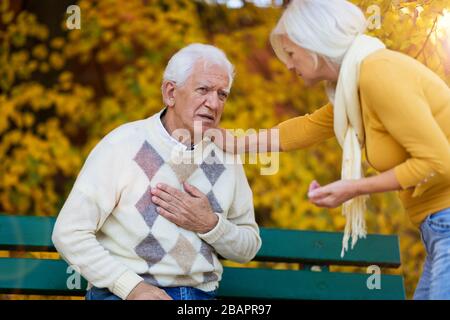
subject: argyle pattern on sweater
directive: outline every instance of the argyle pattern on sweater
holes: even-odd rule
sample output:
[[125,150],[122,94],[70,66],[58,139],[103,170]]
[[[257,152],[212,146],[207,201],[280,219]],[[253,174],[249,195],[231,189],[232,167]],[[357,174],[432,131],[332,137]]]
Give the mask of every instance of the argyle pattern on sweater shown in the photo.
[[[158,219],[166,219],[158,214],[155,204],[152,202],[150,190],[152,185],[157,184],[153,180],[158,171],[164,174],[174,173],[180,184],[188,180],[192,175],[197,174],[202,175],[203,183],[208,183],[209,189],[206,195],[214,212],[221,213],[223,212],[214,192],[214,186],[219,178],[227,170],[212,149],[206,158],[199,164],[195,163],[194,159],[185,163],[175,163],[170,160],[166,162],[158,152],[148,141],[144,141],[140,149],[135,156],[134,160],[139,166],[148,178],[149,184],[147,189],[139,200],[135,206],[142,216],[150,230],[147,236],[135,249],[136,254],[147,262],[150,271],[149,274],[142,275],[146,281],[154,285],[160,285],[157,279],[151,275],[151,269],[154,265],[159,263],[165,258],[177,264],[183,272],[177,276],[171,286],[194,286],[199,284],[218,280],[216,273],[212,271],[203,273],[203,279],[193,279],[190,275],[191,268],[197,258],[197,255],[201,255],[214,269],[214,264],[213,259],[214,249],[204,241],[200,239],[200,247],[196,246],[180,232],[175,243],[172,247],[164,246],[154,235],[154,228],[157,223]],[[206,151],[208,143],[204,141],[203,146]]]

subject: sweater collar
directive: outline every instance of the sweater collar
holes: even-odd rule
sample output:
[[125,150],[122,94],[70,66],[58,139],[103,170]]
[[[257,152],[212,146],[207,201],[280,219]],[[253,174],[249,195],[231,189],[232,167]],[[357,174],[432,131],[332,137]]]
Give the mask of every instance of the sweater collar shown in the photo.
[[160,111],[157,115],[157,129],[165,141],[166,142],[178,148],[183,151],[189,151],[193,150],[197,148],[198,144],[194,145],[192,145],[190,149],[184,144],[172,137],[164,126],[162,122],[162,116],[166,113],[167,109],[167,107],[166,107]]
[[165,108],[147,119],[149,124],[147,126],[149,134],[153,136],[153,140],[161,147],[165,149],[170,154],[171,160],[177,163],[193,163],[200,164],[204,159],[204,155],[209,154],[211,148],[215,149],[214,144],[212,144],[209,137],[204,137],[203,140],[196,144],[192,150],[190,150],[183,144],[171,136],[165,128],[161,120],[161,116],[166,108]]

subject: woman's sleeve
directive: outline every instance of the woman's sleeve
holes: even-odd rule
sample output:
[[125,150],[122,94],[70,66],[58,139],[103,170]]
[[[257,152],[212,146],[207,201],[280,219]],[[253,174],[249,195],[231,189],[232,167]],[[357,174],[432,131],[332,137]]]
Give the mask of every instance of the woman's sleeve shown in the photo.
[[278,125],[280,138],[281,151],[288,151],[306,148],[315,144],[321,142],[334,136],[333,117],[333,106],[329,103],[312,113],[290,119],[283,122]]
[[380,120],[386,129],[399,144],[403,146],[409,155],[408,159],[394,168],[395,174],[402,188],[416,187],[415,196],[420,194],[427,188],[423,186],[434,179],[449,179],[450,173],[450,152],[449,143],[446,136],[436,121],[432,113],[422,89],[420,78],[413,75],[404,68],[396,68],[391,62],[382,60],[377,62],[376,68],[370,68],[370,74],[361,78],[360,88],[362,96],[368,103],[373,112]]

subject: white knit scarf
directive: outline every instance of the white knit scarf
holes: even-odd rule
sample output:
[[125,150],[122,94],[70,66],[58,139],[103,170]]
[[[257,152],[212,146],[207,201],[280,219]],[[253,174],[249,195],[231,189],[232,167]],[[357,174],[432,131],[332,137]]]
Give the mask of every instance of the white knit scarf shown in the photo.
[[[361,168],[361,150],[364,144],[364,131],[362,119],[360,102],[358,93],[360,66],[363,60],[369,55],[378,50],[386,47],[379,39],[362,34],[357,36],[346,53],[340,68],[339,75],[336,88],[328,84],[327,89],[328,95],[334,107],[334,130],[338,141],[343,150],[341,178],[344,180],[357,179],[361,179],[363,175]],[[351,234],[352,240],[352,249],[359,238],[365,238],[366,234],[365,213],[367,196],[358,196],[344,203],[342,209],[342,213],[346,218],[346,223],[342,245],[341,258],[348,249],[348,242]]]

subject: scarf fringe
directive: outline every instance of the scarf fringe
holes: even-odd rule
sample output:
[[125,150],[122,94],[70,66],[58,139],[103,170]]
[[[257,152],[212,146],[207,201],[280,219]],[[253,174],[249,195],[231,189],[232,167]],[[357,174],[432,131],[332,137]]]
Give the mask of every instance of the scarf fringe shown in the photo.
[[348,252],[348,244],[351,236],[351,249],[353,249],[358,239],[365,238],[367,234],[366,227],[365,217],[366,203],[367,196],[360,196],[350,200],[343,204],[342,213],[346,218],[346,224],[343,237],[342,244],[341,258],[343,258],[347,250]]
[[[379,39],[362,34],[356,36],[352,44],[346,53],[341,66],[337,83],[335,87],[330,84],[327,87],[327,93],[334,107],[334,128],[337,139],[343,150],[343,154],[341,180],[357,180],[363,177],[361,166],[361,149],[364,144],[364,131],[358,92],[360,67],[362,62],[367,56],[376,51],[386,47]],[[342,245],[341,258],[348,249],[348,242],[352,237],[351,248],[353,249],[359,238],[365,238],[367,233],[365,220],[366,200],[369,196],[359,196],[344,203],[342,207],[342,213],[346,219],[346,223]]]

